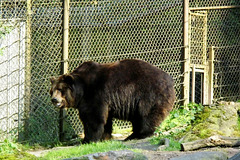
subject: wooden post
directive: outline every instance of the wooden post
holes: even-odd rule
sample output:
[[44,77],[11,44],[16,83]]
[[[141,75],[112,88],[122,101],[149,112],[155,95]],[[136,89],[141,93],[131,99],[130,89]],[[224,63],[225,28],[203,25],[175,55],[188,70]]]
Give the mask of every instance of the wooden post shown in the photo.
[[208,103],[209,105],[212,104],[213,100],[213,82],[214,66],[214,49],[213,45],[210,49],[209,54],[209,79],[208,84],[209,82],[208,87]]
[[69,0],[64,0],[63,4],[64,4],[63,22],[63,72],[65,75],[68,71],[68,42],[69,26]]
[[[65,74],[68,73],[68,46],[69,24],[69,4],[69,0],[63,0],[63,55],[62,60],[63,58],[63,65],[62,63],[63,69],[62,71],[64,75]],[[59,117],[60,115],[59,121],[60,119],[59,137],[60,141],[64,141],[66,139],[65,134],[65,132],[67,124],[66,120],[67,114],[67,113],[66,109],[62,109],[61,108]]]
[[189,70],[190,64],[189,47],[189,42],[188,38],[189,38],[188,34],[189,24],[189,0],[184,0],[184,20],[183,29],[184,27],[183,33],[183,37],[184,55],[184,76],[183,87],[184,105],[187,105],[189,102],[189,77],[190,73]]
[[192,90],[191,101],[194,102],[195,102],[195,65],[193,65],[192,70],[192,83],[191,81],[192,85]]
[[[25,67],[25,71],[24,88],[24,118],[27,119],[29,118],[30,107],[31,103],[31,28],[32,10],[32,2],[31,0],[27,0],[27,12],[26,29],[26,50]],[[29,125],[28,121],[25,121],[24,123],[24,127],[26,131],[30,130],[28,129]],[[22,136],[26,137],[28,136],[27,134],[28,132],[24,132],[24,135]]]
[[240,5],[234,5],[230,6],[219,6],[205,7],[192,7],[189,9],[193,11],[196,10],[214,10],[227,9],[231,9],[240,8]]

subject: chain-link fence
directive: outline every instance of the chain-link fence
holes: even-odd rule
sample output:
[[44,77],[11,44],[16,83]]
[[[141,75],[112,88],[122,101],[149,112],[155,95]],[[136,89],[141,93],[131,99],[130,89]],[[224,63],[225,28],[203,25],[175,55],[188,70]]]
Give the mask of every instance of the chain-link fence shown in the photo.
[[[202,1],[190,1],[190,12],[194,15],[190,21],[190,22],[195,21],[195,23],[199,23],[195,26],[193,25],[189,26],[198,33],[191,32],[191,33],[190,39],[193,38],[192,45],[190,42],[190,50],[193,46],[193,48],[190,52],[190,56],[191,54],[198,55],[193,57],[192,61],[198,61],[192,64],[199,64],[199,59],[200,60],[205,59],[200,56],[206,56],[207,59],[209,55],[205,53],[213,46],[215,60],[214,61],[213,86],[213,101],[219,101],[223,100],[232,101],[236,101],[240,99],[240,57],[240,15],[240,7],[239,9],[240,2],[232,0],[233,1],[225,0],[221,1],[207,0]],[[201,40],[204,36],[203,33],[206,33],[206,40]],[[202,26],[207,23],[206,27]],[[202,20],[204,16],[206,20]],[[206,50],[203,53],[202,49]],[[207,47],[201,47],[205,45]],[[198,81],[200,84],[201,80]],[[200,94],[199,92],[195,94]],[[191,37],[192,36],[197,36],[195,37]]]
[[[181,101],[180,91],[181,89],[181,80],[180,76],[182,71],[181,61],[182,39],[182,1],[176,1],[165,3],[162,1],[144,1],[132,2],[124,0],[125,1],[99,1],[94,3],[78,1],[70,3],[70,25],[69,58],[69,70],[72,70],[85,61],[92,60],[101,63],[106,63],[128,58],[128,59],[137,58],[150,62],[150,63],[163,69],[175,77],[177,93],[179,98],[178,101]],[[77,116],[77,111],[70,110],[68,113],[68,118],[70,122],[78,123]],[[115,120],[119,127],[131,127],[130,123],[124,123],[127,125],[121,125],[124,121]],[[78,134],[82,132],[82,127],[74,130]]]
[[[177,97],[175,108],[194,96],[196,102],[203,103],[204,97],[198,97],[207,93],[204,89],[206,78],[201,78],[208,70],[209,48],[213,46],[215,56],[213,82],[213,100],[240,100],[240,40],[240,15],[239,2],[233,0],[213,1],[215,0],[189,1],[189,46],[183,46],[183,10],[184,0],[177,0],[131,1],[127,0],[85,1],[71,0],[69,4],[68,49],[68,70],[71,71],[84,61],[92,60],[101,63],[113,62],[117,60],[137,58],[147,61],[172,75],[175,81],[175,88]],[[51,104],[49,94],[50,85],[49,78],[63,73],[63,57],[64,11],[64,0],[0,0],[0,96],[0,141],[6,138],[15,137],[22,141],[27,141],[33,143],[46,143],[58,141],[60,134],[64,133],[66,138],[71,138],[82,133],[83,127],[77,115],[77,111],[73,109],[68,110],[67,114],[61,117]],[[195,77],[189,76],[197,84],[193,87],[189,84],[184,84],[184,75],[188,73],[186,71],[196,72]],[[115,126],[122,128],[132,127],[129,122],[115,120]],[[185,85],[190,85],[190,97],[184,96],[182,92]],[[190,59],[184,59],[184,47],[189,47]],[[190,61],[189,69],[183,68],[185,62]],[[63,127],[59,121],[66,120]]]

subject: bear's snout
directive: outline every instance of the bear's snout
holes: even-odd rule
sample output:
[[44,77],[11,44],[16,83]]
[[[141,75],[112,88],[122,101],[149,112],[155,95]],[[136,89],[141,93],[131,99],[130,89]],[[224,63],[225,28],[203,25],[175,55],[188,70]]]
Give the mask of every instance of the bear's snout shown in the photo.
[[56,98],[55,97],[51,99],[52,103],[57,107],[61,107],[62,106],[62,102]]
[[51,99],[52,103],[56,104],[57,102],[58,104],[58,102],[57,98],[53,98]]

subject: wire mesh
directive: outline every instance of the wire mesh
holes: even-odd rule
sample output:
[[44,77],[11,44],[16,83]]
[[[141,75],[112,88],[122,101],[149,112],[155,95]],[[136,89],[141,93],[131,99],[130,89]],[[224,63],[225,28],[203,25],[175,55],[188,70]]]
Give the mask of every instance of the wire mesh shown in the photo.
[[0,142],[7,138],[16,139],[20,138],[22,131],[18,128],[22,128],[24,119],[24,82],[25,50],[25,33],[26,24],[19,19],[25,17],[24,11],[25,7],[24,3],[15,3],[11,1],[3,3],[1,0],[0,5],[0,69],[0,111]]
[[[206,0],[202,1],[190,1],[191,13],[198,13],[192,16],[190,22],[197,19],[201,20],[202,15],[196,15],[205,11],[207,19],[207,34],[206,40],[199,38],[201,34],[196,34],[194,33],[196,29],[193,27],[197,27],[198,33],[203,32],[204,21],[201,22],[194,26],[195,24],[191,25],[194,31],[192,33],[192,28],[189,38],[192,39],[192,43],[190,43],[190,47],[191,63],[196,64],[201,64],[199,61],[204,58],[200,56],[205,56],[205,54],[198,54],[203,52],[201,50],[206,50],[211,47],[215,47],[214,52],[215,59],[214,64],[214,89],[213,87],[214,97],[213,95],[214,102],[222,100],[233,101],[239,100],[239,90],[240,86],[239,79],[239,67],[240,61],[239,57],[240,53],[239,47],[240,43],[239,38],[240,33],[240,29],[239,22],[240,12],[239,8],[234,8],[234,6],[240,5],[240,1],[229,1],[225,0],[221,1]],[[232,6],[233,8],[223,9],[218,6]],[[206,47],[201,44],[206,43]],[[215,9],[208,8],[213,6]],[[196,8],[201,6],[201,9]],[[206,59],[209,57],[206,55]],[[204,7],[209,7],[205,9]]]
[[194,64],[199,66],[204,65],[206,65],[206,55],[207,31],[207,12],[205,11],[194,11],[190,12],[190,13],[189,36],[190,42],[189,46],[190,50],[190,64]]
[[[7,135],[12,135],[12,138],[15,138],[16,135],[18,135],[18,127],[22,122],[22,118],[21,114],[23,109],[24,82],[24,71],[23,73],[24,65],[24,48],[20,48],[24,46],[21,41],[23,41],[25,35],[24,33],[25,27],[24,23],[18,22],[20,21],[1,21],[0,24],[4,26],[6,29],[5,31],[6,35],[0,35],[0,53],[1,51],[0,66],[1,70],[0,75],[0,106],[1,110],[0,117],[0,134]],[[6,138],[6,136],[1,136],[0,141]]]
[[28,87],[29,93],[26,98],[29,102],[29,106],[27,115],[27,122],[25,128],[26,132],[28,133],[25,138],[29,141],[33,143],[39,143],[37,142],[46,143],[53,142],[58,140],[59,130],[59,112],[52,107],[49,94],[50,86],[49,78],[54,75],[56,76],[61,74],[62,44],[62,29],[63,31],[62,22],[62,10],[63,12],[62,3],[60,0],[51,1],[43,0],[31,0],[31,6],[30,23],[28,27],[30,28],[30,43],[29,45],[31,54],[29,60],[31,61],[27,62],[30,66],[30,82]]
[[[124,0],[122,1],[97,1],[94,3],[87,1],[78,1],[70,3],[70,20],[69,63],[69,70],[72,70],[84,61],[92,60],[101,63],[105,63],[112,62],[123,59],[127,59],[138,58],[149,62],[152,64],[161,68],[172,75],[176,82],[176,88],[179,99],[177,100],[181,101],[180,95],[181,85],[181,80],[179,77],[182,71],[182,60],[181,62],[182,48],[182,1],[174,1],[167,3],[163,1],[142,1],[133,2]],[[117,120],[113,121],[120,129],[131,127],[131,123]],[[77,115],[77,111],[71,110],[68,114],[69,121],[79,123],[75,120]],[[82,128],[77,128],[79,134]]]
[[[215,64],[214,79],[214,101],[226,100],[229,101],[236,101],[240,99],[239,92],[240,94],[240,43],[239,39],[240,31],[240,18],[239,20],[240,14],[240,8],[235,9],[219,10],[211,10],[209,13],[209,19],[208,30],[209,34],[208,43],[209,46],[215,46],[215,59],[214,66]],[[240,3],[238,2],[235,4],[239,5]]]
[[[214,101],[219,101],[223,100],[230,101],[236,101],[240,99],[240,68],[240,43],[239,39],[240,33],[240,18],[239,20],[240,15],[240,11],[239,7],[234,9],[218,10],[210,10],[208,16],[208,38],[207,42],[209,47],[211,46],[215,46],[214,77]],[[234,4],[239,6],[239,1]]]
[[236,45],[238,46],[233,46],[219,47],[215,48],[215,61],[214,66],[215,64],[214,81],[214,101],[236,101],[240,99],[240,95],[235,93],[240,93],[240,45]]

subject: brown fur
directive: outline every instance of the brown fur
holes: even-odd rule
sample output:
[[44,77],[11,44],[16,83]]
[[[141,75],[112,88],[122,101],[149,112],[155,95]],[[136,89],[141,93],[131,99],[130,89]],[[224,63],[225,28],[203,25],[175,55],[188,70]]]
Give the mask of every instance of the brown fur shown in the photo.
[[126,139],[138,139],[147,137],[152,135],[155,130],[169,113],[174,105],[175,97],[172,78],[168,74],[144,61],[138,60],[123,60],[114,63],[106,64],[100,64],[93,62],[86,62],[82,64],[71,73],[70,74],[62,75],[56,79],[51,79],[52,85],[51,92],[53,104],[59,107],[73,107],[78,109],[80,118],[83,122],[85,135],[84,142],[96,141],[108,139],[111,137],[112,129],[112,119],[115,118],[131,121],[133,126],[133,133]]

